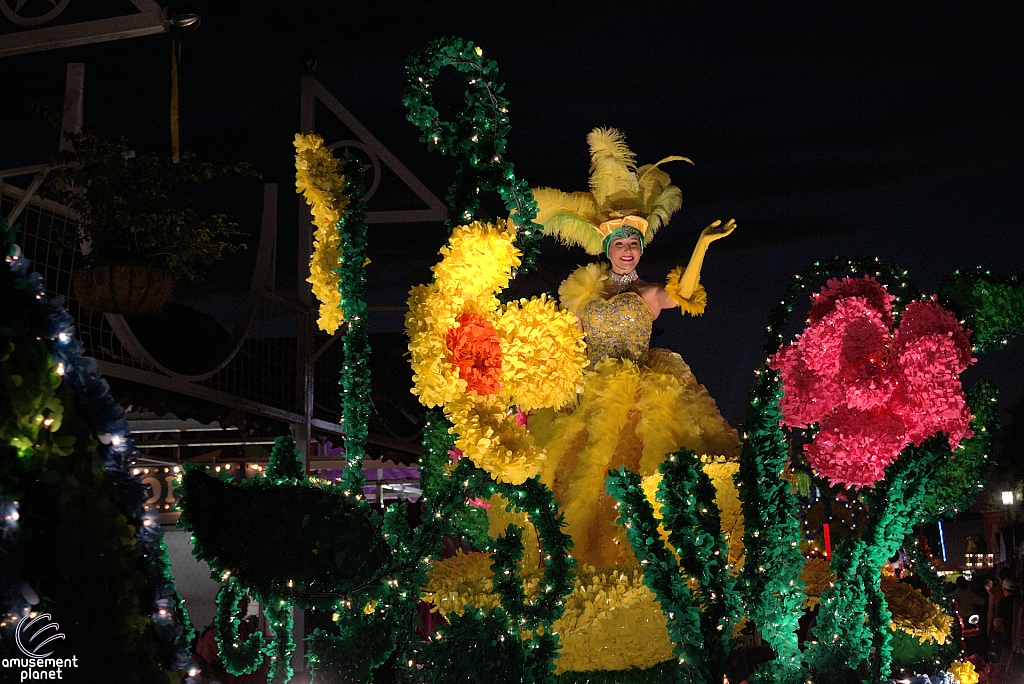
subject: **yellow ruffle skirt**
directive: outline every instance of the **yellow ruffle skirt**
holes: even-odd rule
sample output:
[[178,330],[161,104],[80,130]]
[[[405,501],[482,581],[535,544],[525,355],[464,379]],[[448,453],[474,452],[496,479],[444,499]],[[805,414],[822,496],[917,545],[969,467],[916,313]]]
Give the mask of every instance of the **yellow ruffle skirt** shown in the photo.
[[[547,453],[541,477],[563,509],[579,568],[574,590],[567,598],[565,614],[552,627],[560,635],[561,657],[556,661],[557,671],[617,670],[650,667],[673,657],[664,617],[653,595],[643,583],[640,569],[616,521],[614,501],[606,492],[604,480],[609,469],[623,466],[644,476],[644,490],[652,499],[659,476],[656,470],[666,455],[686,446],[703,458],[704,468],[716,487],[723,530],[730,540],[730,559],[735,563],[741,552],[742,524],[737,493],[732,480],[737,468],[738,438],[680,356],[667,350],[651,349],[645,366],[621,359],[604,359],[593,368],[574,407],[560,411],[538,411],[529,421],[530,432]],[[472,553],[436,562],[423,596],[443,613],[463,611],[465,604],[487,609],[499,605],[499,597],[492,591],[489,555]],[[490,509],[492,535],[500,534],[511,521],[525,528],[523,571],[527,595],[536,590],[541,574],[535,532],[523,515],[505,512],[505,502],[496,497]]]

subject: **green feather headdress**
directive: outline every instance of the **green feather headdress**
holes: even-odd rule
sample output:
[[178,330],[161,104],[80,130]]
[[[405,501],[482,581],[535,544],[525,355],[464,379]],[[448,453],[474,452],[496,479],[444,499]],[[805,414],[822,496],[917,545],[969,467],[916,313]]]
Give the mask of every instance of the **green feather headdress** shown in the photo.
[[670,176],[658,167],[670,161],[691,161],[681,156],[669,156],[653,164],[636,167],[635,154],[626,146],[623,134],[616,129],[596,128],[587,136],[591,155],[590,178],[590,192],[566,193],[553,188],[539,188],[533,191],[540,210],[535,221],[542,225],[544,234],[552,235],[565,244],[579,246],[594,255],[604,252],[604,239],[628,217],[625,223],[642,225],[644,242],[649,243],[657,232],[682,205],[680,188],[670,184]]

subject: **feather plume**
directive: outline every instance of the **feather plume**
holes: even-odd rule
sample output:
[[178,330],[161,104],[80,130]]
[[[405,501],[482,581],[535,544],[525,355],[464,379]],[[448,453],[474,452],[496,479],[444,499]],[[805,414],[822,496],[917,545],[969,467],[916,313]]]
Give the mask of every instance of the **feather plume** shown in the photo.
[[561,283],[558,292],[561,306],[579,316],[587,304],[601,295],[609,276],[610,268],[608,264],[598,263],[594,263],[580,267]]
[[543,233],[554,237],[564,244],[571,246],[580,246],[591,254],[599,254],[601,250],[601,236],[597,233],[596,224],[598,208],[593,196],[587,192],[566,193],[553,188],[538,188],[533,191],[534,198],[538,205],[538,215],[535,221],[543,226]]
[[603,253],[603,240],[593,225],[571,214],[558,214],[544,224],[544,234],[553,236],[565,245],[582,247],[588,254],[597,255]]
[[533,189],[533,196],[538,205],[538,214],[534,222],[546,224],[551,217],[560,214],[569,214],[574,215],[585,221],[592,221],[596,218],[598,211],[597,204],[592,194],[588,192],[580,192],[568,193],[552,188],[544,188]]
[[587,136],[591,154],[590,183],[591,190],[599,206],[603,209],[609,208],[610,200],[627,201],[630,197],[639,200],[639,187],[636,176],[635,154],[626,146],[623,134],[616,129],[596,128]]
[[645,237],[646,241],[650,242],[658,230],[669,222],[671,215],[680,209],[682,204],[682,192],[677,186],[668,185],[658,196],[654,202],[648,217],[649,224]]

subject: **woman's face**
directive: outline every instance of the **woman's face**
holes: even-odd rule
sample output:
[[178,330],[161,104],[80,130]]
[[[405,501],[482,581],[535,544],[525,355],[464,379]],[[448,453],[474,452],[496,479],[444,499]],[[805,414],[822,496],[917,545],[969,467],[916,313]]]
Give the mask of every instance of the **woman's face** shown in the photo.
[[615,273],[626,274],[634,270],[641,256],[641,248],[639,238],[634,236],[616,238],[610,243],[608,254],[612,269]]

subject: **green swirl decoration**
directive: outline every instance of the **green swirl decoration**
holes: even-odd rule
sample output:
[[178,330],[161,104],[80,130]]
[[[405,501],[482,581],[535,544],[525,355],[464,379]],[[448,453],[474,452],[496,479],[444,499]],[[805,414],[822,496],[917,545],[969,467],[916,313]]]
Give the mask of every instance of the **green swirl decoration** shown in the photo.
[[[473,221],[480,212],[480,192],[497,192],[510,214],[517,231],[517,245],[523,254],[519,271],[525,273],[533,267],[542,236],[540,227],[531,222],[537,216],[537,206],[527,182],[516,179],[513,164],[505,159],[506,137],[510,131],[509,102],[502,95],[505,85],[496,82],[497,62],[484,58],[482,49],[460,38],[450,37],[431,42],[422,52],[411,55],[406,64],[408,83],[403,95],[403,102],[407,109],[407,119],[422,131],[421,142],[445,155],[462,158],[446,197],[449,210],[448,229]],[[435,104],[431,88],[441,69],[451,67],[466,75],[465,105],[453,121],[443,120]]]

